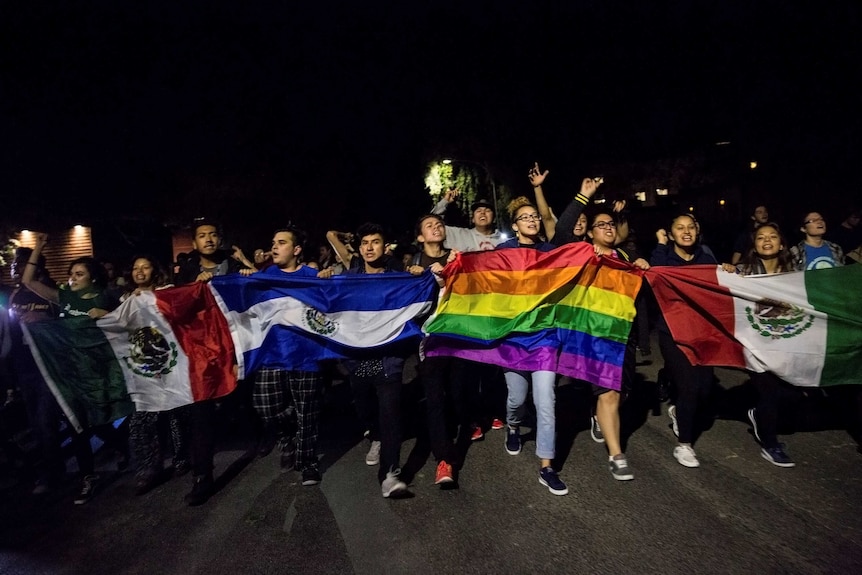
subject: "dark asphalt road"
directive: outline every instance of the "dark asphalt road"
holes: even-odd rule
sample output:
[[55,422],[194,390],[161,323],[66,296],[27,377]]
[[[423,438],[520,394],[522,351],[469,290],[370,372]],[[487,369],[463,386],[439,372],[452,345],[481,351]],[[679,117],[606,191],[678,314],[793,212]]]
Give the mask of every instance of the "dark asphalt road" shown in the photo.
[[[117,474],[106,456],[99,459],[107,484],[89,505],[72,505],[73,486],[37,499],[24,484],[4,490],[0,532],[0,574],[38,574],[303,573],[411,574],[468,573],[485,574],[578,573],[862,573],[862,457],[844,423],[829,417],[806,417],[798,430],[782,437],[798,466],[783,470],[762,460],[744,416],[749,391],[742,373],[719,369],[718,417],[695,445],[702,467],[693,470],[680,466],[670,454],[675,444],[666,415],[667,405],[646,402],[658,365],[641,362],[642,393],[633,397],[625,406],[627,453],[637,479],[629,482],[614,482],[606,468],[606,449],[592,441],[587,428],[586,395],[569,384],[558,389],[558,449],[564,462],[561,475],[570,488],[569,496],[555,497],[539,484],[532,439],[518,457],[505,454],[502,431],[488,431],[485,440],[470,445],[458,490],[443,491],[433,485],[434,463],[411,436],[401,451],[409,473],[412,468],[411,497],[392,501],[380,497],[375,468],[364,465],[365,444],[354,425],[346,386],[335,386],[329,395],[320,445],[324,482],[316,487],[301,487],[297,473],[280,474],[276,454],[254,459],[246,451],[252,444],[247,427],[227,424],[216,459],[219,491],[206,505],[191,509],[181,502],[191,483],[188,477],[172,479],[144,496],[133,496],[133,472]],[[418,416],[409,417],[410,429],[422,423]]]

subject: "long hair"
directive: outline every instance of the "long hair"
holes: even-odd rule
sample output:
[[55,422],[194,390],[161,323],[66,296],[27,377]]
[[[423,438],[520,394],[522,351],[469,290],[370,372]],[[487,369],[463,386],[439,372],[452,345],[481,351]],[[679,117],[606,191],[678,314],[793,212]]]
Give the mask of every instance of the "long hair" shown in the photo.
[[782,248],[778,254],[778,272],[785,272],[794,271],[793,258],[791,254],[786,240],[778,224],[774,222],[768,222],[759,226],[756,230],[751,233],[751,246],[743,256],[740,261],[742,275],[749,275],[757,272],[760,264],[760,258],[756,251],[755,242],[755,237],[760,230],[765,227],[772,227],[778,234]]
[[68,265],[67,275],[71,276],[72,268],[77,265],[83,265],[88,271],[93,286],[103,289],[107,287],[108,281],[108,276],[107,272],[101,263],[93,257],[88,256],[84,256],[75,259]]
[[[131,259],[132,267],[138,259],[143,259],[148,261],[153,269],[151,280],[152,288],[162,287],[171,283],[170,275],[158,260],[149,254],[140,254],[135,256]],[[133,269],[129,269],[124,275],[126,281],[125,288],[126,293],[131,293],[138,287],[135,283],[133,277]]]

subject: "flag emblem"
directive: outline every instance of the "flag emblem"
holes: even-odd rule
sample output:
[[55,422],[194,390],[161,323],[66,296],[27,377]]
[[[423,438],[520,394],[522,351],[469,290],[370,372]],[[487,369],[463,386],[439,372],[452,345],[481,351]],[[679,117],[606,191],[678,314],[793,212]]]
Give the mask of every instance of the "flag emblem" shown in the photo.
[[769,299],[761,299],[755,303],[754,308],[746,305],[745,310],[747,319],[752,328],[764,337],[772,339],[791,338],[799,335],[811,327],[814,321],[814,316],[806,313],[800,307]]
[[339,325],[335,320],[329,318],[323,313],[311,307],[305,306],[303,317],[305,326],[310,330],[320,335],[330,336],[337,332]]
[[136,330],[129,336],[130,356],[123,357],[128,368],[138,375],[149,378],[158,378],[171,372],[177,364],[177,346],[175,342],[168,342],[162,333],[154,327],[146,326]]

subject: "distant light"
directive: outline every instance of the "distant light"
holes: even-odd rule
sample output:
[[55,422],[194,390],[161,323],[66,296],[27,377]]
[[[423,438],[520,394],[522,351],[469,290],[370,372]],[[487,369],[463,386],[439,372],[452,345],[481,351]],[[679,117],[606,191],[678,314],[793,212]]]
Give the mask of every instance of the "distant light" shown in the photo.
[[750,165],[750,169],[756,169],[758,164],[757,163],[756,161],[751,161],[749,165]]
[[659,196],[667,196],[668,194],[668,189],[666,188],[657,188],[655,193]]
[[645,202],[646,200],[646,192],[636,192],[635,194],[635,198],[639,201],[641,202]]
[[723,206],[727,203],[726,202],[724,199],[720,199],[719,201],[719,205],[722,206]]
[[20,232],[23,234],[27,234],[31,233],[30,230],[26,229],[25,229]]
[[689,212],[693,212],[694,210],[694,206],[689,206],[688,209]]
[[716,146],[721,146],[730,145],[731,142],[729,141],[720,141],[715,143]]
[[446,158],[448,159],[442,159],[442,163],[448,165],[452,163],[454,161],[451,159]]
[[601,198],[596,198],[593,203],[597,204],[601,204],[605,203],[606,199],[605,197],[599,197]]
[[74,228],[76,232],[81,232],[84,230],[84,226],[79,224],[77,225],[75,225]]
[[509,239],[508,233],[502,232],[500,236],[501,238],[501,239],[505,240]]

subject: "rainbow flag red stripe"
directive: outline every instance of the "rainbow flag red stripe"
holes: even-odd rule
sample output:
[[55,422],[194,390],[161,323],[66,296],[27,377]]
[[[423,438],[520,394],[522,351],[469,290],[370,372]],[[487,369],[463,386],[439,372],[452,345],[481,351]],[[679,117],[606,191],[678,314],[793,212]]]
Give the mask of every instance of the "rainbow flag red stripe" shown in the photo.
[[423,327],[428,336],[424,348],[426,356],[454,356],[518,370],[549,370],[613,389],[620,389],[625,348],[635,314],[634,300],[641,286],[642,273],[625,262],[609,257],[596,257],[590,245],[577,242],[546,253],[524,248],[462,254],[444,269],[446,284],[436,312]]

